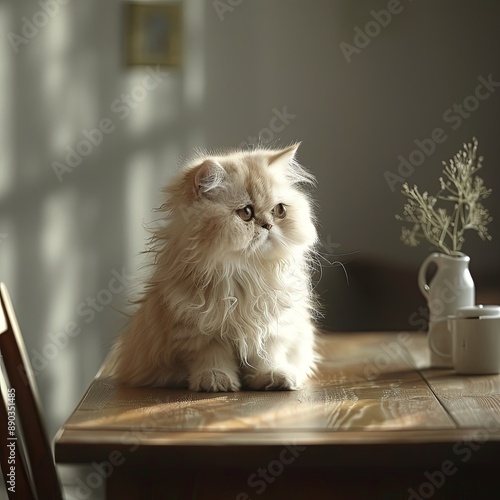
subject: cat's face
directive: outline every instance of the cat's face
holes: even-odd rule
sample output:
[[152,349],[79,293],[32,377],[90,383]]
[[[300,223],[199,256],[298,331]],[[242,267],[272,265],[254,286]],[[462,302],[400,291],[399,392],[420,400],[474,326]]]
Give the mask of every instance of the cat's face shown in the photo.
[[317,237],[312,218],[309,200],[297,184],[312,179],[292,160],[297,147],[293,146],[282,151],[261,151],[234,153],[228,156],[211,157],[189,170],[184,179],[190,204],[189,213],[191,217],[186,229],[205,253],[219,260],[241,260],[253,256],[267,260],[290,259],[297,252],[302,252],[313,245]]

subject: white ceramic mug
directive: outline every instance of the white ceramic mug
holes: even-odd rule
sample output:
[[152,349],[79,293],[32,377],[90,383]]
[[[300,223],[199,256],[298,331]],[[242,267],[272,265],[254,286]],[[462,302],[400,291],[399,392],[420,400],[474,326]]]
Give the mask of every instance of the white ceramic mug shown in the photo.
[[458,308],[456,316],[448,317],[448,325],[453,337],[453,364],[456,372],[460,374],[489,374],[500,373],[500,306],[485,306],[480,305]]

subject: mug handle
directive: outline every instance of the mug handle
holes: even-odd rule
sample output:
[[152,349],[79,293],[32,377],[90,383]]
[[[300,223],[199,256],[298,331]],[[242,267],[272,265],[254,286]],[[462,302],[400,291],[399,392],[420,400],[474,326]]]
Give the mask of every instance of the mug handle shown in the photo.
[[426,280],[426,275],[428,267],[432,263],[436,263],[438,254],[434,253],[429,255],[422,264],[419,270],[418,277],[418,284],[421,292],[425,298],[429,299],[429,293],[430,287]]
[[[446,353],[439,350],[434,343],[433,334],[434,329],[430,328],[429,329],[427,338],[429,347],[434,353],[435,354],[446,359],[451,359],[453,356],[453,352],[449,353]],[[446,326],[448,330],[449,331],[450,331],[449,324],[450,323],[446,320],[445,319]]]

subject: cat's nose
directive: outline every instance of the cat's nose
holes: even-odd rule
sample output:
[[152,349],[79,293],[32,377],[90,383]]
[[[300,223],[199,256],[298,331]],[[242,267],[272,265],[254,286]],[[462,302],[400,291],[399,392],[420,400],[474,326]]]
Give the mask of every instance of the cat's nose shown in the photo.
[[268,223],[266,223],[262,225],[262,228],[267,229],[269,231],[271,230],[272,226],[272,224]]

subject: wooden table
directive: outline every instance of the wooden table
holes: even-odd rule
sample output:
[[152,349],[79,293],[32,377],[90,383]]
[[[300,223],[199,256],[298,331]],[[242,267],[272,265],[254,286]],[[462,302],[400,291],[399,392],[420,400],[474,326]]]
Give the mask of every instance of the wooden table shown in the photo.
[[326,333],[320,338],[324,359],[317,378],[301,391],[283,392],[195,393],[185,390],[116,387],[111,381],[98,375],[76,409],[55,438],[55,456],[58,464],[92,463],[92,471],[79,479],[90,488],[107,479],[107,498],[128,499],[242,499],[405,498],[498,498],[498,494],[488,493],[493,487],[500,492],[500,375],[478,376],[457,376],[452,369],[428,369],[429,355],[423,333]]

